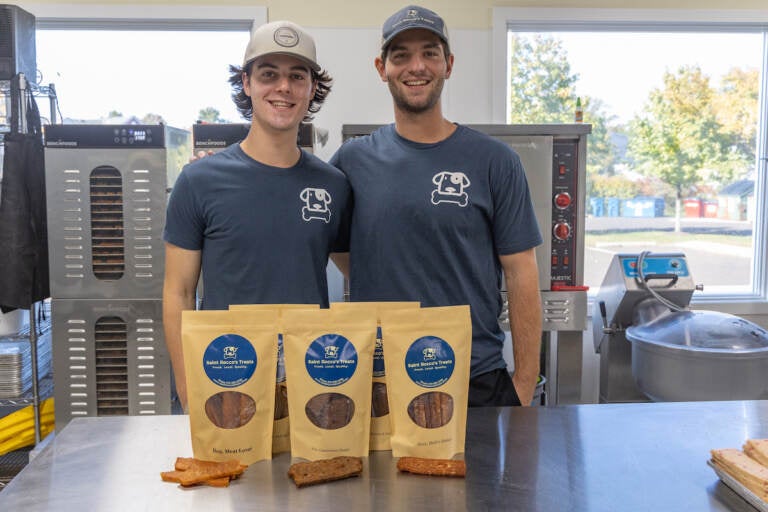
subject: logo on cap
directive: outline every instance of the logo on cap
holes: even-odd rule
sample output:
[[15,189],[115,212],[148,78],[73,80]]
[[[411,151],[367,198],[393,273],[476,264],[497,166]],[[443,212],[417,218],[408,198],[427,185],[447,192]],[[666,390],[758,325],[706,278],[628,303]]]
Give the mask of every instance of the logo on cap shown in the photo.
[[410,17],[415,17],[418,15],[418,11],[414,9],[410,10],[409,10],[407,15]]
[[283,47],[289,48],[298,45],[299,41],[299,37],[297,32],[293,29],[289,27],[281,27],[274,31],[273,37],[275,42],[279,45]]

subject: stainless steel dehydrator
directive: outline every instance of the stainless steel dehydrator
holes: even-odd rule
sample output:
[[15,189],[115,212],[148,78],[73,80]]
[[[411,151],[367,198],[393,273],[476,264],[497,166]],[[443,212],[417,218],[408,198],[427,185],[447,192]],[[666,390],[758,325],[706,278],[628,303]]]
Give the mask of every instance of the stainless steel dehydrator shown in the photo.
[[189,132],[161,125],[52,125],[45,128],[45,156],[53,335],[54,394],[56,402],[56,425],[59,430],[73,417],[170,413],[171,393],[171,372],[162,329],[162,290],[164,270],[164,252],[162,238],[168,193],[180,171],[191,155],[191,138]]

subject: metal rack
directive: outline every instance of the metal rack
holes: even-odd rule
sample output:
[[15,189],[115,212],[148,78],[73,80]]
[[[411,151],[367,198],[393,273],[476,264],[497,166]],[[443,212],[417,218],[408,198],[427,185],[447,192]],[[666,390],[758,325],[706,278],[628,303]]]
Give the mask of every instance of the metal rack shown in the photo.
[[[23,73],[19,73],[19,91],[17,95],[13,89],[10,80],[0,81],[0,138],[0,145],[4,145],[4,137],[5,133],[13,132],[24,133],[28,132],[27,121],[27,98],[47,96],[50,103],[50,122],[55,123],[57,119],[57,99],[54,85],[42,86],[29,82]],[[47,311],[46,318],[51,319],[49,302],[38,302],[29,305],[29,323],[30,361],[32,376],[32,389],[17,397],[0,399],[0,407],[20,407],[32,405],[34,409],[35,433],[35,444],[39,444],[41,437],[40,412],[39,408],[41,400],[51,396],[53,388],[52,375],[40,380],[38,373],[38,335],[39,327],[36,318],[38,311]],[[2,160],[0,160],[0,171],[2,168]],[[13,126],[14,121],[17,125]]]

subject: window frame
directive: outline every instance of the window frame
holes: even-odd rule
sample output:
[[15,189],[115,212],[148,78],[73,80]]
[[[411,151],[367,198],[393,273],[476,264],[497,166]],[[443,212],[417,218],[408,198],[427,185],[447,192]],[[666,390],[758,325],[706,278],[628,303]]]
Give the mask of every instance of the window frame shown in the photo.
[[753,292],[746,294],[720,294],[701,297],[694,295],[693,304],[734,314],[768,314],[768,11],[736,10],[690,10],[670,9],[666,10],[638,9],[572,9],[499,7],[493,9],[492,30],[492,74],[492,101],[493,123],[507,123],[507,37],[509,29],[527,32],[587,31],[591,32],[610,31],[739,32],[757,32],[763,34],[763,60],[760,79],[759,134],[756,151],[755,216],[753,231]]

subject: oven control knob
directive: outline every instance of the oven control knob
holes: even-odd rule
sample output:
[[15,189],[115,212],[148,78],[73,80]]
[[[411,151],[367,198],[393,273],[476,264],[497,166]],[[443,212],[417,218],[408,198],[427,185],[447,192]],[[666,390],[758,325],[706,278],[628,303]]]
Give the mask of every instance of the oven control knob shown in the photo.
[[569,224],[564,222],[559,222],[554,225],[553,230],[553,234],[555,239],[560,240],[566,240],[570,237],[571,233],[571,228]]
[[570,194],[566,192],[562,192],[555,195],[554,199],[554,203],[557,208],[562,210],[567,208],[571,205],[572,201]]

